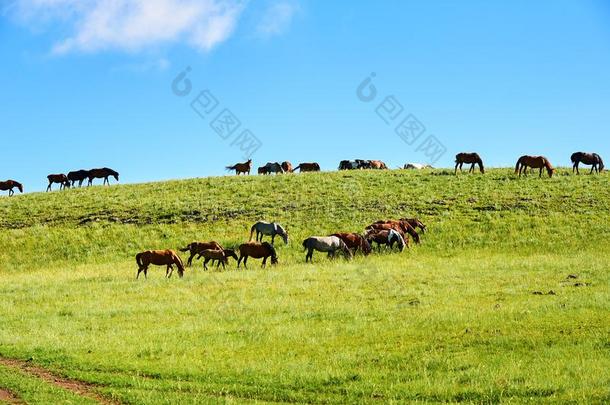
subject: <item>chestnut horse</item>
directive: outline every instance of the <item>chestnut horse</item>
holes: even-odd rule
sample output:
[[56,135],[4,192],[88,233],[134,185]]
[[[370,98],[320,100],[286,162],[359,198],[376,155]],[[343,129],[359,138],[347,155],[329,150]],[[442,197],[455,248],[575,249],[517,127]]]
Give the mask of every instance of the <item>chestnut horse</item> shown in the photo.
[[272,244],[268,242],[250,242],[240,245],[239,248],[240,256],[238,260],[238,269],[243,261],[244,266],[247,270],[247,261],[249,257],[257,259],[263,259],[261,267],[265,268],[268,257],[271,257],[271,264],[273,265],[278,263],[278,259],[276,251]]
[[75,184],[78,180],[79,184],[79,187],[81,187],[84,180],[89,178],[89,171],[87,170],[76,170],[78,171],[73,171],[69,172],[67,176],[68,180],[70,180],[72,188]]
[[[238,257],[234,249],[208,249],[211,250],[222,251],[227,260],[227,265],[228,263],[228,259],[230,258],[234,258],[236,262],[237,260],[238,262]],[[204,253],[199,253],[199,256],[195,259],[198,260],[202,257],[206,257],[202,254]],[[211,257],[212,264],[213,264],[219,260]],[[220,264],[220,262],[217,262],[217,268]],[[205,264],[204,267],[205,269]]]
[[329,236],[335,236],[341,239],[345,243],[347,247],[355,252],[361,250],[365,256],[369,255],[372,249],[369,243],[365,238],[360,235],[356,233],[336,233]]
[[318,172],[322,169],[320,169],[320,165],[318,163],[312,162],[314,163],[301,163],[296,167],[292,171],[300,170],[300,172]]
[[65,174],[51,174],[47,176],[47,178],[49,182],[48,186],[46,190],[47,192],[51,191],[51,186],[55,183],[59,183],[60,185],[60,190],[71,187],[70,186],[70,182]]
[[582,163],[586,165],[592,165],[590,175],[595,170],[598,174],[602,172],[604,168],[604,164],[601,156],[596,153],[577,152],[571,155],[571,160],[573,164],[573,173],[575,170],[578,175],[579,173],[579,164]]
[[98,178],[104,178],[103,184],[107,184],[110,185],[109,180],[110,176],[114,177],[117,182],[119,181],[119,173],[109,168],[104,167],[104,168],[94,169],[88,170],[88,186],[91,186],[93,182],[93,179]]
[[383,162],[378,160],[371,160],[369,161],[370,167],[371,169],[386,170],[388,169],[387,165]]
[[542,156],[531,156],[525,155],[520,157],[516,165],[515,170],[515,174],[519,173],[519,177],[521,177],[521,174],[527,175],[527,168],[529,167],[534,169],[539,168],[539,176],[540,178],[545,167],[550,178],[552,176],[555,170],[551,164],[546,157]]
[[146,279],[149,265],[167,266],[166,273],[166,277],[169,278],[173,272],[173,265],[177,265],[179,277],[183,277],[184,267],[182,261],[175,251],[167,249],[169,250],[152,250],[141,252],[136,255],[136,261],[138,268],[137,278],[139,278],[140,273],[144,272]]
[[193,242],[186,246],[185,248],[179,249],[182,252],[189,252],[190,256],[187,262],[187,266],[191,266],[194,257],[204,250],[224,250],[222,246],[218,243],[214,241],[208,242]]
[[22,194],[23,192],[23,188],[22,184],[16,181],[12,180],[6,180],[8,181],[4,181],[0,182],[0,191],[9,191],[8,195],[9,197],[14,195],[14,193],[13,188],[17,188]]
[[285,173],[292,173],[293,171],[293,167],[290,161],[285,161],[281,163],[281,166]]
[[249,159],[247,162],[243,163],[238,163],[232,166],[228,166],[227,165],[226,170],[231,171],[235,170],[236,174],[236,175],[245,174],[249,175],[251,171],[252,165],[252,159]]
[[456,162],[455,169],[455,174],[457,174],[458,166],[461,173],[462,167],[464,163],[471,164],[469,171],[469,173],[474,172],[475,168],[475,165],[478,165],[481,173],[483,174],[485,173],[483,163],[481,157],[476,153],[460,153],[456,155],[455,164]]

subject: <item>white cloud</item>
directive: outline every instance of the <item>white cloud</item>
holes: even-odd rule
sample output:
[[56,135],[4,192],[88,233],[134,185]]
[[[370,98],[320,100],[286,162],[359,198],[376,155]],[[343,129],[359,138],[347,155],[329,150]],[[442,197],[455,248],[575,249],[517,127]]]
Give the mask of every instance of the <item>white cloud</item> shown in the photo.
[[135,51],[158,45],[182,41],[204,51],[210,50],[230,37],[245,6],[245,0],[17,0],[8,11],[30,26],[38,28],[40,24],[61,22],[67,24],[69,28],[68,35],[53,45],[53,52],[59,54],[71,52],[94,52],[109,49]]
[[283,33],[287,30],[294,16],[299,10],[299,5],[296,1],[286,0],[281,0],[270,5],[265,12],[257,28],[257,32],[262,36],[269,37]]

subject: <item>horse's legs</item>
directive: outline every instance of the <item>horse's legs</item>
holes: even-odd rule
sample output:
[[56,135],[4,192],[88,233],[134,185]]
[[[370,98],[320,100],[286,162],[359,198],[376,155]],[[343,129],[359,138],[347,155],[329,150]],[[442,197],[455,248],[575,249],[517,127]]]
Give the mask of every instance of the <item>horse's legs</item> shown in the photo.
[[593,174],[594,169],[596,168],[596,164],[594,164],[591,169],[590,174]]
[[272,235],[272,244],[274,244],[274,239],[276,235],[274,232]]
[[539,170],[539,178],[543,177],[542,176],[543,169],[542,166]]
[[266,267],[266,263],[268,256],[266,256],[263,258],[262,265],[261,267],[264,268]]
[[193,252],[191,252],[190,256],[187,261],[187,266],[190,267],[192,266],[192,262],[195,255],[195,253]]
[[239,270],[241,262],[244,257],[245,256],[240,256],[238,260],[237,267]]
[[476,164],[472,163],[469,172],[470,173],[474,172],[475,165]]
[[456,163],[455,168],[454,174],[457,175],[457,171],[458,169],[459,163]]
[[245,256],[243,264],[244,264],[244,268],[247,269],[247,261],[249,256]]
[[139,278],[140,273],[144,270],[140,267],[139,266],[137,274],[136,279],[140,279]]

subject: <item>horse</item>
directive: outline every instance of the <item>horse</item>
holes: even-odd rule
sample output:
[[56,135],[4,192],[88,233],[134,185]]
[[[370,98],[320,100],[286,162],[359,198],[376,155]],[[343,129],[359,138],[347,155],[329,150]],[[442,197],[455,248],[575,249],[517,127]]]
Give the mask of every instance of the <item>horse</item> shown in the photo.
[[105,168],[93,169],[89,170],[88,175],[88,186],[91,186],[95,178],[104,178],[103,184],[107,184],[110,185],[109,180],[110,176],[114,177],[117,182],[119,181],[119,173],[110,168],[104,167]]
[[319,164],[314,162],[310,163],[301,163],[296,167],[293,170],[293,172],[297,170],[300,170],[301,174],[303,172],[319,172],[321,169]]
[[[234,249],[224,249],[220,248],[222,249],[208,249],[211,250],[222,251],[227,259],[227,265],[228,263],[228,258],[234,258],[236,262],[239,259]],[[221,263],[217,259],[211,258],[212,264],[217,264],[217,268],[220,264]],[[198,261],[201,257],[205,257],[200,252],[196,259]]]
[[317,236],[313,236],[304,240],[302,244],[307,251],[306,258],[306,264],[308,261],[312,262],[313,252],[316,251],[328,253],[328,258],[334,258],[336,251],[341,250],[343,253],[346,259],[351,259],[352,255],[349,249],[342,239],[336,236],[321,237]]
[[285,173],[292,173],[293,171],[293,167],[290,161],[285,161],[281,163],[281,166]]
[[519,158],[516,165],[515,170],[515,174],[519,173],[519,177],[521,177],[521,174],[527,175],[527,167],[535,168],[539,168],[539,176],[540,178],[545,167],[550,178],[555,171],[555,170],[551,164],[546,157],[542,156],[532,156],[524,155]]
[[358,169],[371,169],[372,167],[371,161],[369,160],[356,159],[355,161]]
[[190,252],[190,256],[187,262],[187,266],[191,266],[194,257],[204,250],[224,250],[222,246],[218,243],[214,241],[208,242],[193,242],[188,245],[184,248],[178,249],[182,252]]
[[281,165],[277,162],[269,162],[263,167],[266,171],[266,174],[276,173],[284,173],[284,171]]
[[236,174],[236,175],[245,174],[249,175],[251,171],[252,165],[252,159],[249,159],[247,162],[243,163],[238,163],[232,166],[226,166],[226,170],[231,171],[235,170]]
[[356,233],[336,233],[329,236],[335,236],[341,239],[345,243],[347,247],[355,252],[361,250],[365,256],[369,255],[371,252],[371,247],[369,243],[365,238],[360,235]]
[[577,152],[571,155],[571,160],[573,164],[573,173],[575,170],[578,175],[579,173],[579,164],[582,163],[586,165],[592,165],[590,174],[593,174],[594,169],[599,175],[604,169],[604,164],[601,156],[596,153]]
[[262,166],[257,169],[257,174],[260,175],[265,175],[269,174],[269,173],[266,166]]
[[224,250],[219,250],[205,249],[199,253],[199,257],[203,257],[204,259],[203,266],[206,271],[208,270],[207,263],[211,260],[218,260],[217,268],[221,263],[224,269],[226,269],[226,264],[228,264],[228,258]]
[[89,177],[89,171],[87,170],[79,170],[75,171],[72,171],[68,173],[67,177],[70,182],[73,188],[75,184],[78,180],[79,184],[79,187],[81,187],[83,183],[83,181]]
[[288,244],[288,233],[280,224],[273,222],[258,221],[251,227],[250,242],[256,230],[256,241],[262,241],[264,235],[271,236],[273,245],[275,237],[277,234],[281,237],[285,244]]
[[184,266],[182,261],[175,251],[167,249],[169,250],[150,250],[139,253],[136,256],[136,262],[138,266],[137,279],[138,279],[141,272],[144,272],[146,279],[149,265],[151,264],[159,266],[167,265],[166,273],[166,277],[170,278],[173,272],[173,265],[177,265],[179,277],[182,278],[184,273]]
[[455,162],[456,163],[455,168],[455,174],[457,174],[458,166],[461,173],[462,167],[464,163],[471,164],[469,171],[469,173],[474,172],[475,168],[475,165],[478,165],[481,173],[483,174],[485,173],[483,163],[481,157],[476,153],[460,153],[456,155]]
[[377,232],[371,233],[367,235],[367,239],[370,244],[374,242],[377,243],[379,249],[383,245],[392,249],[395,243],[397,243],[399,248],[402,253],[405,247],[408,247],[408,239],[403,238],[403,236],[397,230],[392,229],[388,230],[382,230]]
[[386,164],[382,161],[378,160],[372,160],[370,161],[369,161],[371,170],[372,169],[383,170],[387,170],[388,168]]
[[22,194],[23,192],[23,185],[20,183],[16,181],[12,180],[6,180],[8,181],[4,181],[0,182],[0,191],[9,191],[8,195],[9,197],[14,195],[14,193],[13,188],[17,188]]
[[419,228],[424,234],[427,230],[427,228],[419,219],[415,218],[400,218],[399,221],[407,222],[410,226],[414,228]]
[[358,162],[356,161],[342,160],[339,165],[338,170],[354,170],[359,168]]
[[386,221],[379,221],[370,225],[365,229],[370,230],[387,230],[394,229],[398,231],[403,233],[407,233],[411,235],[416,244],[420,244],[420,238],[414,227],[410,225],[408,221],[403,221],[390,220]]
[[271,257],[271,264],[274,265],[278,263],[278,257],[275,249],[271,243],[267,242],[248,242],[239,246],[240,256],[238,260],[238,269],[243,261],[244,266],[247,270],[247,261],[249,257],[257,259],[263,259],[261,267],[265,268],[268,257]]
[[46,190],[47,192],[51,191],[51,186],[55,183],[59,183],[60,185],[60,190],[71,187],[70,186],[70,182],[65,174],[51,174],[47,176],[47,178],[49,182],[48,186]]
[[433,167],[432,166],[428,164],[414,163],[406,163],[403,167],[403,169],[408,170],[416,170],[433,169]]

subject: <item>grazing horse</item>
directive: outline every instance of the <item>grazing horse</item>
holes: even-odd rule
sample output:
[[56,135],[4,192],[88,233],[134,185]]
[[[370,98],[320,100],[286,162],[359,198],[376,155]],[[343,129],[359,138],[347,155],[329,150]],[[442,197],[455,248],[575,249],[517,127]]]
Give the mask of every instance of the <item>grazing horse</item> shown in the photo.
[[601,156],[596,153],[577,152],[571,155],[571,160],[573,164],[573,173],[575,170],[578,175],[579,173],[579,164],[582,163],[586,165],[592,165],[590,174],[592,174],[594,170],[599,174],[604,170],[604,164]]
[[327,252],[329,258],[334,258],[336,251],[341,250],[343,253],[346,259],[352,259],[352,254],[347,246],[342,239],[336,236],[321,237],[313,236],[304,240],[302,244],[307,251],[306,258],[306,264],[308,261],[312,262],[313,253],[314,251]]
[[519,173],[519,177],[521,177],[521,174],[527,175],[527,168],[539,168],[539,176],[540,178],[545,167],[550,178],[552,176],[555,170],[551,164],[546,157],[542,156],[531,156],[525,155],[520,157],[516,165],[515,170],[515,174]]
[[269,173],[266,166],[261,166],[263,167],[259,167],[257,170],[258,175],[265,175],[269,174]]
[[405,247],[408,247],[408,239],[403,238],[400,232],[394,229],[384,230],[370,233],[367,236],[367,240],[371,243],[376,242],[379,249],[383,245],[392,249],[395,243],[397,243],[399,248],[402,253]]
[[415,218],[400,218],[399,221],[406,222],[412,227],[415,228],[419,228],[424,234],[427,230],[427,228],[419,219]]
[[339,165],[338,170],[354,170],[360,168],[359,165],[358,161],[342,160]]
[[469,171],[469,173],[474,172],[475,168],[475,165],[478,165],[481,173],[483,174],[485,173],[483,163],[481,157],[476,153],[460,153],[456,155],[455,162],[456,163],[455,168],[455,174],[457,174],[458,166],[461,173],[462,167],[464,163],[471,164]]
[[365,229],[370,230],[388,230],[393,229],[400,232],[404,233],[408,233],[412,237],[416,244],[420,244],[420,238],[414,227],[410,225],[408,221],[403,221],[389,220],[387,221],[380,221],[376,223],[370,225]]
[[356,159],[355,161],[358,169],[370,169],[372,168],[372,164],[370,160],[368,160]]
[[281,163],[281,166],[285,173],[292,173],[293,171],[293,167],[290,161],[285,161]]
[[0,191],[9,191],[8,195],[9,197],[14,195],[14,193],[13,188],[17,188],[22,194],[23,192],[23,188],[22,184],[16,181],[12,180],[6,180],[8,181],[4,181],[0,182]]
[[89,171],[87,170],[78,170],[76,171],[72,171],[68,173],[67,177],[70,182],[73,188],[75,184],[78,180],[78,186],[81,187],[85,179],[88,179],[89,175]]
[[110,185],[109,180],[110,176],[114,177],[117,182],[119,181],[119,173],[109,168],[105,167],[104,168],[92,169],[88,171],[88,186],[91,186],[95,178],[104,178],[103,184],[106,184]]
[[386,170],[388,169],[387,165],[383,162],[378,160],[370,160],[369,162],[371,170],[372,169],[382,170]]
[[414,163],[406,163],[403,167],[403,169],[410,170],[416,170],[433,169],[433,167],[432,166],[428,164]]
[[246,162],[242,163],[238,163],[232,166],[228,166],[227,165],[226,170],[231,171],[235,170],[236,174],[236,175],[245,174],[250,174],[252,166],[252,159],[250,159]]
[[173,270],[173,265],[177,265],[179,277],[183,277],[184,270],[185,270],[181,259],[174,250],[152,250],[141,252],[136,255],[136,262],[138,266],[137,278],[139,278],[140,273],[144,272],[146,279],[149,265],[167,266],[166,273],[167,278],[171,277]]
[[214,241],[208,242],[193,242],[186,246],[185,248],[179,249],[182,252],[190,252],[190,256],[188,259],[187,264],[190,268],[194,257],[204,250],[224,250],[222,246],[218,243]]
[[285,244],[288,244],[288,233],[280,224],[273,222],[257,221],[251,228],[250,240],[251,242],[255,231],[256,233],[256,241],[262,241],[264,235],[271,236],[273,245],[275,237],[277,234],[281,237]]
[[[265,174],[269,174],[273,173],[277,174],[278,173],[284,173],[284,171],[281,165],[277,162],[269,162],[262,168],[264,168],[266,172]],[[259,170],[260,172],[260,167]]]
[[[223,251],[228,263],[228,258],[234,258],[236,262],[237,260],[238,262],[238,257],[234,249],[208,249],[210,250],[214,250],[218,251],[221,250]],[[215,259],[211,259],[213,265],[215,262],[217,265],[217,268],[220,263],[216,263],[219,260]],[[200,254],[199,252],[199,256],[195,259],[198,260],[202,257],[204,257],[201,252]]]
[[221,263],[224,269],[226,268],[226,264],[228,264],[228,258],[224,250],[219,250],[205,249],[199,253],[199,257],[203,257],[205,259],[203,263],[203,267],[207,272],[208,268],[207,265],[210,260],[217,260],[218,262],[217,268]]
[[47,178],[49,182],[48,186],[46,190],[47,192],[51,191],[51,186],[55,183],[59,183],[60,185],[60,190],[71,187],[70,186],[70,182],[65,174],[51,174],[47,176]]
[[276,251],[272,244],[268,242],[258,243],[260,242],[249,242],[239,246],[240,256],[238,260],[238,269],[243,260],[244,267],[247,268],[247,261],[249,257],[257,259],[263,259],[261,267],[265,268],[268,257],[271,257],[271,264],[274,265],[278,263],[278,259]]
[[300,170],[301,174],[303,172],[319,172],[321,169],[319,164],[314,162],[310,163],[301,163],[296,167],[292,171]]
[[371,252],[371,247],[369,243],[365,238],[360,235],[356,233],[336,233],[329,236],[335,236],[341,239],[345,243],[347,247],[355,252],[361,250],[365,256],[369,255]]

